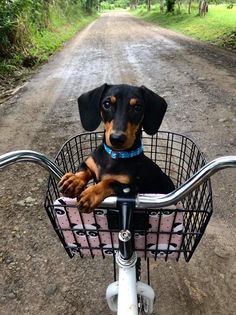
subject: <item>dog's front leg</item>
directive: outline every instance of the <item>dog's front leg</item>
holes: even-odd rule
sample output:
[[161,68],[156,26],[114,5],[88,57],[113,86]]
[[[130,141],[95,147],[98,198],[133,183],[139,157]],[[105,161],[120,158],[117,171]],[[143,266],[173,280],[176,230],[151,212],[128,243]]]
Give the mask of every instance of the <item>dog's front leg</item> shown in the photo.
[[117,175],[115,176],[107,175],[103,177],[103,178],[100,182],[95,185],[89,187],[84,190],[80,195],[78,199],[78,206],[80,211],[82,212],[89,213],[91,212],[107,197],[117,194],[120,188],[129,183],[129,179],[128,176]]
[[94,160],[90,157],[87,161],[82,163],[80,167],[81,170],[75,174],[70,172],[64,175],[59,183],[59,187],[60,191],[64,196],[72,198],[77,197],[78,197],[85,188],[87,184],[92,178],[96,180],[96,174],[95,172],[90,165],[95,165],[93,162],[93,164],[90,162]]

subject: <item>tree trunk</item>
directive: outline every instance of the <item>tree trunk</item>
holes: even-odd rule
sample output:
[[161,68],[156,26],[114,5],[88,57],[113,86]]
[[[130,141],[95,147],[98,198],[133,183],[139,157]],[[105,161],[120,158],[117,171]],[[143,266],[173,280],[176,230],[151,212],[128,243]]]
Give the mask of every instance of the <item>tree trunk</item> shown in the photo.
[[168,0],[166,1],[167,11],[169,13],[174,12],[175,0]]
[[199,16],[205,16],[208,11],[208,5],[207,0],[200,0],[199,5]]
[[188,7],[188,14],[191,14],[191,8],[192,0],[189,0]]
[[181,0],[177,0],[178,8],[178,12],[180,12],[181,6]]
[[164,11],[164,4],[163,0],[160,0],[160,12],[163,13]]

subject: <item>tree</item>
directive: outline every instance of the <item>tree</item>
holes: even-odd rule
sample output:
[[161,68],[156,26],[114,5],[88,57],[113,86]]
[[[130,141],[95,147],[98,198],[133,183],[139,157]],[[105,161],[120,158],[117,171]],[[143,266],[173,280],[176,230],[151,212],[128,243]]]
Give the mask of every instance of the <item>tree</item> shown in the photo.
[[191,12],[191,10],[192,0],[189,0],[188,7],[188,14],[192,13]]
[[160,0],[160,12],[163,13],[164,11],[164,0]]
[[201,16],[205,16],[208,11],[208,5],[207,0],[200,0],[199,5],[199,15]]
[[174,12],[175,0],[166,0],[167,13],[169,13]]

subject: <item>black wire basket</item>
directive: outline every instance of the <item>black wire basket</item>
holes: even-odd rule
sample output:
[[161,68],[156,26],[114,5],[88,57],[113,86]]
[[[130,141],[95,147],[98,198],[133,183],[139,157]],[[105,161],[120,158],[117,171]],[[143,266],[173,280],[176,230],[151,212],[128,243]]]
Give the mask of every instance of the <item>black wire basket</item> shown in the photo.
[[[160,258],[168,259],[173,258],[178,261],[182,255],[186,261],[190,260],[205,230],[213,210],[211,185],[209,179],[177,204],[170,207],[159,209],[136,209],[134,213],[134,229],[135,249],[138,255],[146,259],[151,257],[155,259]],[[45,199],[45,208],[53,226],[70,258],[79,253],[80,257],[89,256],[93,257],[99,255],[103,257],[110,256],[114,258],[118,248],[118,214],[116,209],[97,209],[89,215],[80,213],[76,205],[76,200],[64,198],[59,193],[56,181],[50,176]],[[190,139],[185,136],[174,133],[161,131],[153,136],[143,135],[144,153],[161,167],[164,172],[171,178],[177,188],[202,167],[207,163],[197,145]],[[103,140],[103,132],[93,132],[78,135],[68,140],[62,147],[56,157],[56,162],[64,172],[76,172],[80,165]]]

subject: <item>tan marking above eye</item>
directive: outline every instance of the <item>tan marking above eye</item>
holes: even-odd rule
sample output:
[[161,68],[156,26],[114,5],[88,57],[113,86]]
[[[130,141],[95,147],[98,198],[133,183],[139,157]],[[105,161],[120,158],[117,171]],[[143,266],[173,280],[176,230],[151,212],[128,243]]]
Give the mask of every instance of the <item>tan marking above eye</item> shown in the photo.
[[131,98],[129,102],[129,103],[131,106],[135,106],[137,104],[138,100],[139,99],[133,98]]
[[111,96],[111,98],[110,99],[112,104],[114,104],[118,101],[117,100],[115,96]]

